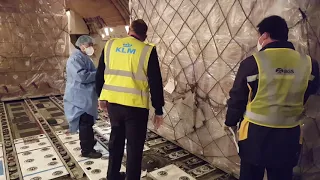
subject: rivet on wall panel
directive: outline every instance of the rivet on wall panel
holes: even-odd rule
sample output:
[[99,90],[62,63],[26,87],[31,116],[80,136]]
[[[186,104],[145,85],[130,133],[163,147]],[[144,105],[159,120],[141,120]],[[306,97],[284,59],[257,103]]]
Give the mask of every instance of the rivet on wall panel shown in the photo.
[[52,88],[50,84],[48,83],[50,82],[46,82],[47,86],[50,88]]
[[21,91],[26,92],[26,90],[21,86],[23,85],[19,84],[19,89],[20,87]]
[[34,82],[30,83],[37,89],[40,87]]
[[8,86],[3,86],[3,88],[8,94],[9,92],[9,91],[7,87]]

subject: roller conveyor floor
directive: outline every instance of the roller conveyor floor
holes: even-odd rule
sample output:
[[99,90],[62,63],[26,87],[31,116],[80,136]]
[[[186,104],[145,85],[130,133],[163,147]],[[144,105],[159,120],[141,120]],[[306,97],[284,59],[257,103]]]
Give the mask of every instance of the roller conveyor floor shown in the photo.
[[[0,116],[1,120],[0,135],[0,180],[18,179],[35,180],[64,179],[99,180],[105,180],[108,163],[108,141],[111,129],[108,119],[101,113],[94,127],[97,142],[95,149],[99,151],[103,154],[102,158],[93,160],[87,158],[81,157],[80,152],[81,152],[78,134],[65,134],[68,128],[68,124],[64,116],[63,107],[63,100],[62,96],[53,96],[34,99],[26,99],[18,101],[6,102],[0,102]],[[142,167],[143,180],[167,180],[233,180],[234,178],[209,164],[198,157],[191,154],[177,145],[165,139],[150,131],[148,131],[144,152]],[[125,171],[125,158],[124,156],[122,171]]]

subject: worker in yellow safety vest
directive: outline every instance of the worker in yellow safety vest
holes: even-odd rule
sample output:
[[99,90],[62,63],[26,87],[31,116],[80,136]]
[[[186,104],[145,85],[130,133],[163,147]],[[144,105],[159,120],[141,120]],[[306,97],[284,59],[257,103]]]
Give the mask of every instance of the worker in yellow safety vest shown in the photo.
[[[141,171],[142,155],[146,136],[149,111],[149,88],[150,86],[151,101],[156,113],[154,120],[156,129],[163,123],[162,113],[163,114],[162,108],[164,104],[162,80],[157,54],[155,46],[144,42],[147,36],[146,34],[148,28],[146,24],[143,20],[139,19],[132,22],[129,29],[128,37],[116,39],[112,39],[107,42],[101,56],[96,76],[96,84],[97,94],[100,95],[100,107],[108,111],[111,124],[111,132],[109,144],[109,151],[110,155],[109,160],[107,178],[109,180],[140,180]],[[127,149],[126,173],[120,172],[121,164],[124,152],[125,139],[127,139],[126,149]]]
[[239,137],[239,154],[241,159],[240,180],[262,180],[264,176],[265,170],[267,170],[268,180],[292,180],[293,176],[293,169],[297,164],[299,157],[301,146],[301,134],[300,129],[301,119],[304,109],[304,104],[310,95],[316,93],[319,83],[319,67],[317,61],[311,60],[310,56],[297,52],[292,43],[288,41],[288,33],[289,29],[285,20],[278,16],[271,16],[266,18],[258,25],[258,29],[260,37],[258,40],[258,52],[241,62],[233,87],[230,92],[230,98],[228,101],[228,107],[225,124],[227,128],[235,129],[240,120]]

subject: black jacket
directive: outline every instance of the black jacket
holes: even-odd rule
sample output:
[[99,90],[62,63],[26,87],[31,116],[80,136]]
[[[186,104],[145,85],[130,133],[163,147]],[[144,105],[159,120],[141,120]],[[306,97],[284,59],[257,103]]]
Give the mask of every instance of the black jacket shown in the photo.
[[[162,107],[164,106],[164,102],[163,87],[161,73],[158,60],[158,56],[157,53],[156,48],[153,48],[153,49],[150,56],[148,64],[147,73],[148,81],[150,89],[152,105],[155,109],[155,113],[158,115],[162,115],[163,113]],[[96,77],[96,90],[99,98],[104,84],[104,73],[105,67],[104,54],[104,50],[103,50],[100,58],[99,63],[97,70]]]
[[[252,123],[249,123],[247,131],[247,137],[245,140],[239,141],[240,152],[239,153],[241,160],[252,164],[269,167],[292,167],[296,165],[300,154],[301,146],[299,143],[300,135],[300,127],[279,129],[260,126]],[[247,85],[247,76],[250,76],[258,74],[258,70],[256,62],[253,56],[251,56],[241,62],[233,87],[230,92],[230,98],[228,101],[228,107],[225,124],[228,126],[235,126],[238,122],[242,120],[245,112],[249,94],[249,89]],[[319,85],[319,67],[317,62],[313,60],[312,63],[312,73],[315,77],[313,81],[309,81],[309,85],[305,94],[305,102],[311,94],[315,94]],[[269,44],[261,50],[269,48],[288,48],[295,49],[291,42],[275,42]],[[257,92],[258,80],[248,83],[252,89],[252,99],[254,98]]]

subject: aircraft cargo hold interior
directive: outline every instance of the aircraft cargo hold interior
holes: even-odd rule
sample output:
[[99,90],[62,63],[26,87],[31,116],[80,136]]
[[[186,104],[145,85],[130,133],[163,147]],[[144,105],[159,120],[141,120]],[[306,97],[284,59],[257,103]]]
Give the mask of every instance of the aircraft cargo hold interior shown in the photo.
[[[246,145],[238,143],[247,139],[253,131],[251,124],[256,125],[254,120],[245,120],[251,105],[261,88],[263,63],[259,64],[257,53],[264,50],[266,40],[260,42],[266,35],[260,33],[258,25],[266,18],[275,15],[283,18],[288,26],[288,40],[296,52],[307,54],[311,62],[308,76],[303,93],[309,92],[311,81],[320,77],[313,77],[320,70],[314,67],[320,60],[320,3],[316,0],[303,1],[297,0],[106,0],[0,0],[0,180],[69,180],[73,179],[86,180],[107,180],[107,174],[111,177],[108,167],[112,153],[110,143],[116,144],[115,135],[111,137],[111,132],[118,125],[110,118],[116,118],[115,114],[107,111],[116,108],[108,105],[118,103],[109,101],[104,108],[102,103],[115,98],[111,96],[121,92],[124,97],[137,97],[129,103],[140,105],[132,108],[149,108],[146,138],[144,143],[141,167],[141,180],[235,180],[241,178],[240,169],[242,161],[241,150]],[[299,141],[301,145],[292,176],[292,180],[320,180],[320,90],[316,89],[304,103],[301,99],[301,113],[299,117]],[[256,59],[257,69],[256,75],[245,77],[244,87],[248,97],[238,100],[250,104],[243,107],[242,116],[236,126],[227,126],[226,119],[234,116],[229,108],[232,91],[239,92],[240,87],[237,78],[245,60],[251,56]],[[97,158],[84,153],[84,140],[80,138],[79,131],[83,115],[96,116],[86,112],[77,118],[79,129],[70,133],[72,122],[68,118],[81,108],[82,98],[90,99],[89,105],[83,104],[85,108],[92,106],[91,110],[98,112],[92,126],[94,137],[91,143]],[[83,63],[98,74],[99,68],[103,64],[101,93],[96,96],[97,77],[91,82],[86,82],[71,90],[65,90],[71,86],[77,86],[70,79],[75,78],[71,73],[88,73],[82,67],[77,70],[68,67],[76,51],[82,52],[90,61]],[[154,98],[160,92],[153,90],[149,68],[155,50],[158,57],[159,67],[158,77],[161,73],[164,104],[162,108],[163,115],[159,114]],[[132,170],[127,170],[130,142],[126,137],[120,171],[129,174]],[[300,73],[290,65],[280,71],[278,67],[274,80],[285,75],[285,79],[294,79],[294,73]],[[135,27],[131,24],[138,21],[147,24],[146,38],[141,41],[139,33],[131,34]],[[126,63],[114,71],[120,57],[131,57],[130,62],[138,54],[137,62],[126,66]],[[287,85],[293,89],[301,89],[303,85],[294,85],[283,83],[277,86],[278,90]],[[145,48],[129,49],[137,44],[144,42]],[[263,180],[272,179],[265,168]],[[91,88],[94,93],[94,97],[83,90]],[[67,93],[71,94],[76,105],[68,100]],[[297,90],[293,93],[289,101],[300,94]],[[136,91],[128,90],[131,86],[142,90]],[[162,123],[157,127],[157,118],[162,118]],[[115,47],[126,40],[131,42]],[[145,100],[143,89],[148,88]],[[285,94],[268,89],[271,93]],[[253,93],[252,83],[258,91]],[[91,46],[94,54],[88,53]],[[129,68],[133,68],[132,72],[125,72]],[[294,81],[302,82],[302,77]],[[115,84],[123,87],[116,89]],[[114,56],[114,52],[123,54]],[[69,109],[71,103],[74,107]],[[119,89],[123,91],[115,93]]]
[[[108,162],[108,142],[111,129],[106,116],[101,113],[94,127],[97,142],[95,149],[101,152],[104,155],[99,159],[91,160],[88,158],[81,157],[79,139],[79,134],[66,135],[65,130],[69,129],[64,118],[62,96],[52,96],[47,98],[27,99],[20,101],[6,102],[1,104],[2,147],[1,159],[4,167],[2,178],[6,179],[6,173],[9,179],[92,179],[105,179]],[[151,171],[150,176],[158,179],[165,170],[181,176],[187,179],[195,179],[192,177],[203,177],[200,179],[208,179],[208,177],[216,179],[227,179],[231,176],[214,167],[210,164],[195,156],[178,146],[150,131],[147,135],[144,151],[143,171]],[[163,169],[154,170],[158,167],[165,167]],[[6,162],[8,166],[4,166]],[[123,165],[126,165],[124,160]]]

